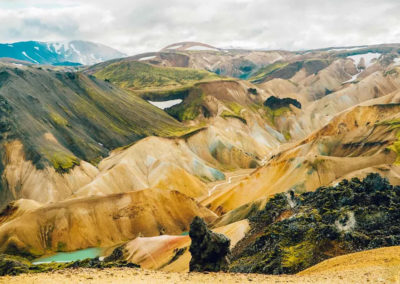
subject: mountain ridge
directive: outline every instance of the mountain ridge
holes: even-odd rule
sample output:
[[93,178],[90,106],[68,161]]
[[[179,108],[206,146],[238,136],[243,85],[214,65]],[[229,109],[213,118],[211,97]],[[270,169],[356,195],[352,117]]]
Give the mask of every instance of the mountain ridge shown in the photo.
[[72,66],[75,65],[89,65],[116,58],[120,58],[127,55],[107,46],[100,44],[87,41],[73,40],[74,41],[56,42],[50,42],[30,41],[0,44],[0,58],[13,58],[17,60],[21,60],[26,61],[32,64],[43,64]]

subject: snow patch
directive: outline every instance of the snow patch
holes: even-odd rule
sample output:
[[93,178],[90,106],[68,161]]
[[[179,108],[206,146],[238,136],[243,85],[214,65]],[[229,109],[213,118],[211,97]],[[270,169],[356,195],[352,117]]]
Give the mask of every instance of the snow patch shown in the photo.
[[54,42],[52,43],[51,44],[51,45],[54,49],[57,54],[61,54],[63,52],[67,52],[65,51],[69,50],[68,42]]
[[[354,61],[354,62],[357,67],[363,57],[364,58],[365,64],[365,69],[366,69],[375,63],[375,59],[376,61],[381,55],[381,53],[375,53],[370,52],[363,54],[359,54],[346,57]],[[363,69],[359,69],[357,74],[353,75],[349,80],[343,82],[342,84],[350,83],[355,81],[358,77],[364,70]]]
[[157,56],[146,56],[148,57],[143,57],[138,60],[141,61],[152,59],[156,57]]
[[174,100],[162,101],[157,101],[159,102],[151,101],[149,100],[148,102],[153,105],[161,109],[163,109],[168,108],[181,103],[182,101],[182,99],[172,99]]
[[349,56],[346,58],[352,59],[355,63],[357,65],[359,64],[362,58],[364,58],[366,68],[374,64],[374,60],[379,58],[381,55],[381,53],[376,53],[368,52],[368,53]]
[[201,46],[197,45],[196,46],[192,46],[188,48],[187,48],[184,50],[191,51],[218,51],[218,49],[216,48],[209,47],[205,46]]
[[27,54],[24,50],[22,53],[25,57],[26,57],[32,61],[36,63],[40,63],[29,56]]
[[177,44],[179,45],[174,45],[167,48],[169,49],[177,49],[183,46],[182,44]]
[[358,47],[348,48],[345,47],[341,48],[333,48],[328,50],[331,51],[348,51],[357,50],[362,48],[364,47]]
[[400,57],[396,58],[394,60],[394,66],[399,66],[400,64]]
[[361,73],[362,72],[360,72],[356,74],[351,77],[352,78],[348,80],[343,82],[342,84],[350,83],[355,81]]

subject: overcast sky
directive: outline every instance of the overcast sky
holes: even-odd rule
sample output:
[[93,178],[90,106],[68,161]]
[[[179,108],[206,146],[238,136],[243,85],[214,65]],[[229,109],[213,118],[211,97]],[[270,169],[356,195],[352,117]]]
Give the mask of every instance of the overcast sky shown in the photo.
[[343,46],[400,42],[400,0],[181,0],[21,0],[0,0],[0,42],[8,43],[27,40],[54,41],[79,39],[93,41],[105,44],[129,54],[134,54],[146,51],[156,51],[169,44],[182,41],[199,41],[219,47],[234,47],[296,50],[334,46]]

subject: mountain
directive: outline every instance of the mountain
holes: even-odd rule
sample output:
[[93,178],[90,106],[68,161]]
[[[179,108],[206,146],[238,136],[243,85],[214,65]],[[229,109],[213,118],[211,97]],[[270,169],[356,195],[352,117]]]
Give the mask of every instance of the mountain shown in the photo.
[[0,68],[0,178],[0,251],[32,258],[72,251],[91,248],[101,251],[101,256],[109,255],[117,246],[122,260],[140,264],[145,268],[169,271],[187,271],[190,258],[187,230],[193,216],[203,216],[210,228],[231,238],[231,271],[266,273],[296,273],[327,259],[361,250],[398,245],[397,211],[400,180],[399,154],[400,86],[400,45],[396,44],[319,49],[304,51],[223,49],[195,42],[180,42],[159,51],[109,60],[75,70],[67,66],[44,66],[24,63],[18,59],[3,59]]
[[18,60],[26,61],[35,64],[62,65],[66,66],[83,65],[89,65],[112,59],[126,56],[125,54],[104,45],[91,42],[75,40],[76,41],[62,42],[40,42],[36,41],[18,42],[10,44],[0,44],[0,58],[12,58]]

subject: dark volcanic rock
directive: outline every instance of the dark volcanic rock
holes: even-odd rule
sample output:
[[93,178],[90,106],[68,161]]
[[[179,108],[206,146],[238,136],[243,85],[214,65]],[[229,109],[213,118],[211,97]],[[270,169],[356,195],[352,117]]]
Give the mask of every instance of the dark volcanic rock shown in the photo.
[[230,240],[222,234],[215,233],[208,229],[202,218],[196,216],[193,220],[190,227],[189,235],[192,241],[191,245],[189,250],[192,256],[190,263],[190,271],[209,271],[213,272],[222,271],[226,271],[228,267],[228,261],[227,256],[230,252]]
[[313,192],[295,193],[280,193],[269,199],[264,209],[255,213],[249,217],[251,224],[251,230],[234,248],[230,256],[230,264],[229,271],[234,272],[276,274],[294,274],[329,258],[345,254],[376,248],[400,245],[400,186],[392,186],[388,180],[375,173],[370,173],[362,180],[355,178],[348,180],[344,179],[335,186],[322,186]]
[[274,110],[277,109],[284,107],[288,107],[290,104],[300,109],[301,109],[301,103],[294,99],[290,98],[284,98],[282,99],[274,96],[270,96],[264,103],[264,105]]

